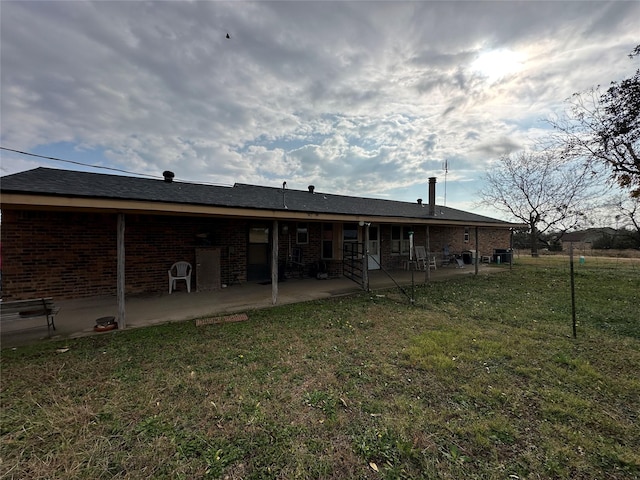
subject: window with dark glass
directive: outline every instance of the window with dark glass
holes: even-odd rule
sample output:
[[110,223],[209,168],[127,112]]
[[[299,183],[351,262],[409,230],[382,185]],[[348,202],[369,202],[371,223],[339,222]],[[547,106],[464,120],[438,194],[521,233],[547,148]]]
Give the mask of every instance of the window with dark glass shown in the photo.
[[358,225],[355,223],[348,223],[343,225],[343,242],[358,242]]
[[410,249],[409,232],[411,231],[411,227],[392,226],[391,245],[391,253],[397,255],[403,254],[408,254]]
[[400,226],[392,226],[391,239],[391,254],[401,254],[401,244],[402,234],[401,230],[402,230]]
[[308,224],[305,222],[299,222],[298,224],[297,222],[296,233],[296,243],[299,244],[308,244],[309,237],[308,236]]
[[359,256],[359,249],[357,244],[358,238],[358,224],[354,223],[343,224],[343,234],[342,232],[343,250],[344,254],[350,256]]
[[333,242],[334,242],[333,238],[333,224],[329,223],[322,223],[322,259],[331,259],[334,257]]

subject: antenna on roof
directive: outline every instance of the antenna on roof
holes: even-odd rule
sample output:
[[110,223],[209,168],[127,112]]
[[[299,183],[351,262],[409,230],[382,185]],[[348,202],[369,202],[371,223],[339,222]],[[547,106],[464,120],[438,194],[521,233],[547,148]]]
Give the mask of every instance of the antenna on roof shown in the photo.
[[443,167],[444,169],[445,174],[444,177],[444,206],[446,206],[446,196],[447,188],[446,190],[447,184],[448,164],[448,159],[445,159]]

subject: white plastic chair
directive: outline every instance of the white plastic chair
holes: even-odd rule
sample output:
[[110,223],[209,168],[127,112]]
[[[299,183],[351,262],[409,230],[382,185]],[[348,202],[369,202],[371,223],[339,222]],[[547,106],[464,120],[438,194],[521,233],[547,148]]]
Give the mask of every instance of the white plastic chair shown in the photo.
[[190,294],[191,282],[191,276],[192,268],[191,264],[185,261],[180,261],[173,264],[171,268],[168,270],[169,282],[169,294],[176,289],[176,280],[186,280],[187,290]]

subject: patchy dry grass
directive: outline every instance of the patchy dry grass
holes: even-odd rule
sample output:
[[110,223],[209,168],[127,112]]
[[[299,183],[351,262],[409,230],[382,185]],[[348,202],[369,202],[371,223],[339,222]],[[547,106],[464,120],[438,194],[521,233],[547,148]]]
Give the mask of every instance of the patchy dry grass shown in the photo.
[[[390,290],[385,297],[366,295],[280,307],[251,313],[249,322],[196,326],[194,322],[166,325],[2,352],[1,478],[243,478],[431,478],[456,479],[637,478],[640,474],[640,434],[637,426],[640,407],[640,324],[640,272],[635,264],[609,266],[584,264],[575,270],[579,325],[577,339],[571,338],[568,266],[528,261],[496,275],[458,278],[417,288],[416,306],[409,306]],[[62,345],[70,347],[66,353],[55,352]]]

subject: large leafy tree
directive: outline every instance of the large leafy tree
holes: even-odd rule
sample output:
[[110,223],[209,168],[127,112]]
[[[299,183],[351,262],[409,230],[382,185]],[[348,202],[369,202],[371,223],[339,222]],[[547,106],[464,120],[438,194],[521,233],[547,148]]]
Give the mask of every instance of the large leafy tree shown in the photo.
[[[585,162],[603,163],[609,167],[613,179],[624,189],[628,189],[632,197],[640,198],[640,68],[630,77],[619,82],[613,81],[605,93],[601,93],[600,87],[584,92],[574,94],[568,101],[568,107],[564,116],[549,121],[560,134],[558,138],[566,156],[581,158]],[[640,44],[628,55],[632,58],[640,56]]]
[[523,151],[501,157],[491,165],[490,171],[485,174],[485,187],[480,191],[481,203],[495,208],[510,215],[528,225],[531,238],[531,255],[537,257],[539,241],[544,242],[544,233],[549,232],[557,232],[561,234],[571,229],[577,228],[585,223],[586,212],[591,208],[596,199],[595,189],[599,183],[597,177],[590,167],[582,162],[568,161],[552,149],[541,151]]

